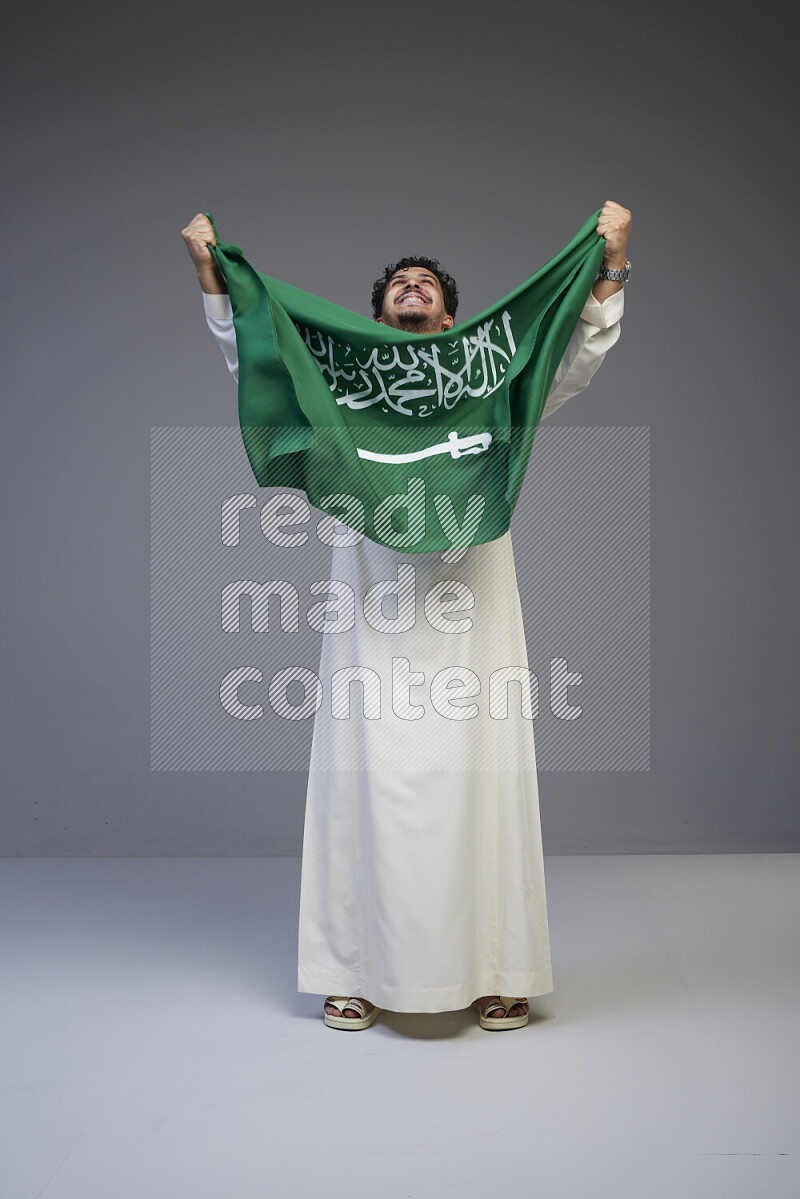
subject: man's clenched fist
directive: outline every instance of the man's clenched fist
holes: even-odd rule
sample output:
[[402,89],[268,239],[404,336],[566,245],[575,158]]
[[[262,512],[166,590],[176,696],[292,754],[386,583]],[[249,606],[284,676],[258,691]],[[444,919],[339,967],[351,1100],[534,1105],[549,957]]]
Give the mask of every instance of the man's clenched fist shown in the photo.
[[605,237],[606,243],[602,264],[612,269],[622,269],[625,264],[627,246],[631,222],[631,212],[616,202],[607,199],[598,218],[597,234]]
[[180,233],[183,238],[197,270],[208,269],[213,260],[208,249],[209,244],[215,245],[216,243],[211,223],[203,213],[198,213],[192,220]]
[[180,233],[183,238],[196,269],[202,290],[208,293],[224,294],[228,291],[224,279],[208,249],[209,244],[216,245],[216,241],[211,223],[203,213],[198,213]]

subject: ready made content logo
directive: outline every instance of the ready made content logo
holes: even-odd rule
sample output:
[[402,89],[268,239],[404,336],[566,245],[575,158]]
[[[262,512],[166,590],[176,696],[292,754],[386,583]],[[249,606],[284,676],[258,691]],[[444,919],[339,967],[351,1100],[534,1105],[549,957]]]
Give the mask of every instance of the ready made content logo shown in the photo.
[[[151,766],[155,770],[304,770],[309,767],[315,723],[325,722],[316,742],[316,769],[500,770],[518,768],[520,740],[539,770],[647,770],[650,762],[650,557],[649,430],[645,428],[557,428],[539,431],[509,537],[435,553],[414,554],[366,540],[355,497],[342,497],[342,520],[313,507],[301,491],[256,487],[237,428],[155,428],[151,438]],[[381,499],[398,534],[420,519],[419,483],[409,460],[407,493]]]

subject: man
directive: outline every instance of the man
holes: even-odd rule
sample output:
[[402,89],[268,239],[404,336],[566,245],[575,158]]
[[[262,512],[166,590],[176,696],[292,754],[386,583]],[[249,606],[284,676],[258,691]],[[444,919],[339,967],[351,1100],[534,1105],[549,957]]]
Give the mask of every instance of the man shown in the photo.
[[[528,995],[552,992],[535,756],[531,724],[485,718],[444,722],[428,709],[418,722],[392,720],[392,714],[358,724],[333,720],[322,706],[315,719],[304,831],[299,934],[298,990],[314,993],[331,991],[324,1006],[326,1024],[335,1028],[366,1029],[381,1011],[441,1011],[476,1004],[483,1029],[516,1028],[528,1023]],[[474,598],[474,613],[458,643],[458,664],[481,678],[510,663],[528,667],[509,532],[494,541],[470,548],[459,566],[459,580]],[[605,202],[596,229],[606,239],[602,271],[592,289],[555,378],[542,419],[586,386],[619,333],[624,275],[631,214],[618,203]],[[378,322],[420,335],[453,328],[458,298],[455,283],[433,259],[415,257],[388,267],[373,288],[373,315]],[[388,640],[361,628],[350,638],[323,636],[321,678],[356,662],[389,678],[389,657],[408,663],[413,686],[426,683],[454,663],[452,641],[433,633],[421,618],[409,632]],[[182,233],[198,274],[208,321],[235,378],[239,376],[236,342],[226,284],[207,248],[215,240],[208,218],[199,213]],[[359,603],[377,579],[394,577],[403,554],[365,539],[345,551],[333,550],[332,577],[348,581]],[[408,555],[421,579],[420,594],[454,582],[438,554]]]

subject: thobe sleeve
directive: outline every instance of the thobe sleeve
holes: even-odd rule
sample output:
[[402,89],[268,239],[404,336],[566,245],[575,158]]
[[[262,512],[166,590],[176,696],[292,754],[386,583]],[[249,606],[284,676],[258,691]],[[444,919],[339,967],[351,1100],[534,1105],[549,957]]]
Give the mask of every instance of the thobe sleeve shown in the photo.
[[223,352],[228,368],[234,379],[238,382],[238,354],[231,302],[228,294],[211,294],[203,292],[203,301],[207,323]]
[[590,293],[555,376],[541,419],[551,416],[567,400],[586,388],[602,362],[607,352],[618,340],[621,330],[620,323],[624,306],[624,288],[609,296],[602,304]]

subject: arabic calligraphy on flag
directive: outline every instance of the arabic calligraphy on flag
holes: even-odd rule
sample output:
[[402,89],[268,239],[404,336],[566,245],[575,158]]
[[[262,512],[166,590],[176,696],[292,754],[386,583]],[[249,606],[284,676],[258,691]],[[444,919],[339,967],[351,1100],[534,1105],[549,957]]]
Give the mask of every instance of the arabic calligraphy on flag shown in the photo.
[[328,384],[337,403],[358,410],[380,405],[383,411],[392,410],[402,415],[423,418],[443,409],[448,411],[466,396],[483,397],[490,395],[501,386],[516,348],[508,310],[476,327],[473,333],[458,336],[451,342],[427,343],[420,337],[420,345],[382,345],[360,354],[350,343],[297,322],[296,326]]

